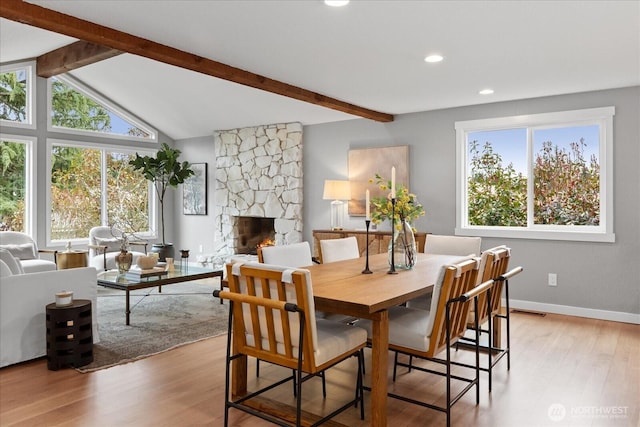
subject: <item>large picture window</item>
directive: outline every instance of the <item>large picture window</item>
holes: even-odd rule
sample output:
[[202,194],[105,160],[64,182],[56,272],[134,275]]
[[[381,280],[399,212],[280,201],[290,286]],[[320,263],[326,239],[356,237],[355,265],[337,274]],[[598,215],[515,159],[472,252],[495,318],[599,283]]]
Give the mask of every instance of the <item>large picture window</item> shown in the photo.
[[612,207],[612,134],[614,107],[460,122],[456,122],[458,175],[457,190],[457,233],[483,236],[596,241],[614,241]]
[[10,65],[0,67],[0,122],[11,126],[35,128],[34,106],[35,100],[35,94],[33,70],[33,66],[30,62]]
[[54,130],[75,133],[98,133],[102,136],[121,139],[140,139],[152,142],[157,142],[157,136],[155,131],[130,114],[125,112],[100,95],[69,76],[57,76],[49,80],[50,128]]
[[33,199],[33,184],[35,179],[31,165],[32,151],[35,138],[24,137],[11,135],[0,135],[0,231],[15,231],[27,233],[31,233],[32,216],[33,212],[31,200]]
[[154,195],[147,180],[129,165],[129,160],[135,156],[135,152],[101,146],[79,145],[68,141],[49,141],[50,183],[49,241],[53,242],[87,238],[91,227],[114,224],[141,237],[149,237],[156,228],[151,208]]

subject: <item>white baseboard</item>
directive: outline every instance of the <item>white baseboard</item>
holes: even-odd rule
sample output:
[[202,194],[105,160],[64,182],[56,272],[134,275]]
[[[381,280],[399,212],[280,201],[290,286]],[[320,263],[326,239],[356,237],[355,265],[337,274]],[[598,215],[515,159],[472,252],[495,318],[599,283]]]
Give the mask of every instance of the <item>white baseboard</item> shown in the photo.
[[550,304],[526,301],[518,300],[510,300],[510,308],[549,313],[567,315],[604,320],[621,322],[625,323],[640,324],[640,314],[610,311],[570,306]]

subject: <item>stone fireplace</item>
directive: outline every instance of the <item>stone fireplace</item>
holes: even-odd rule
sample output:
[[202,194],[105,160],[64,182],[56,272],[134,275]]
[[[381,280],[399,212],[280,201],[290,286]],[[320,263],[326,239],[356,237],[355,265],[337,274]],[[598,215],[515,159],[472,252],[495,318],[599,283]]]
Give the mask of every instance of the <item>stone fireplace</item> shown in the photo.
[[302,207],[303,201],[302,125],[298,123],[268,125],[214,132],[214,137],[216,160],[216,222],[219,226],[216,231],[215,241],[222,243],[228,252],[234,252],[242,246],[237,217],[269,218],[273,220],[273,231],[276,244],[284,244],[300,242],[303,237]]

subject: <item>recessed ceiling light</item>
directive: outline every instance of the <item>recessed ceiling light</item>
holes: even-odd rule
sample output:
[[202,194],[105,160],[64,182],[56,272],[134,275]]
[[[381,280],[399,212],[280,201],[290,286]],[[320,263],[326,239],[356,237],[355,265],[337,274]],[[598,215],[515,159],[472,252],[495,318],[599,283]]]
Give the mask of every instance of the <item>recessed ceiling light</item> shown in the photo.
[[479,91],[479,94],[484,95],[489,95],[494,93],[494,90],[492,89],[487,88]]
[[435,54],[434,54],[426,57],[424,58],[425,62],[431,63],[435,63],[440,62],[444,59],[443,56]]
[[325,0],[324,3],[329,6],[336,7],[341,7],[347,5],[349,2],[349,0]]

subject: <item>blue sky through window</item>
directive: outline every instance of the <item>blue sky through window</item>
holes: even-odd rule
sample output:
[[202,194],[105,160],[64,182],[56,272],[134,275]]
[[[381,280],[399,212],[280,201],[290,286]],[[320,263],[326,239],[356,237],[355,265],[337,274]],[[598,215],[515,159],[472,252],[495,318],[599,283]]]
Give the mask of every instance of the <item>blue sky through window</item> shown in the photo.
[[[526,174],[527,148],[527,128],[515,128],[487,131],[469,132],[467,141],[478,141],[478,147],[481,151],[486,142],[490,142],[495,153],[501,154],[504,168],[511,162],[517,171]],[[544,142],[549,141],[570,153],[571,149],[571,143],[577,142],[583,137],[585,144],[583,156],[588,163],[593,154],[599,162],[599,125],[590,125],[588,126],[579,126],[539,129],[535,129],[533,133],[533,142],[534,156],[539,152]]]

